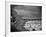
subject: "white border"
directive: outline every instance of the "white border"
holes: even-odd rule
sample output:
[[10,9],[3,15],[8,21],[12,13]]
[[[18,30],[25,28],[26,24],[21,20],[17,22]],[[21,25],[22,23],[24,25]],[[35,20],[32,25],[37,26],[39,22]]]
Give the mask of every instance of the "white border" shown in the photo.
[[[13,36],[14,37],[21,37],[26,36],[27,37],[31,35],[43,35],[44,34],[45,36],[46,32],[46,27],[44,26],[46,26],[44,22],[45,22],[44,17],[45,19],[44,12],[45,14],[44,10],[44,6],[41,2],[41,4],[37,3],[26,3],[22,2],[24,3],[20,2],[7,2],[6,0],[6,35],[9,37]],[[15,4],[20,5],[27,5],[38,6],[42,6],[42,31],[37,31],[25,32],[10,32],[10,5],[12,4],[17,5]]]

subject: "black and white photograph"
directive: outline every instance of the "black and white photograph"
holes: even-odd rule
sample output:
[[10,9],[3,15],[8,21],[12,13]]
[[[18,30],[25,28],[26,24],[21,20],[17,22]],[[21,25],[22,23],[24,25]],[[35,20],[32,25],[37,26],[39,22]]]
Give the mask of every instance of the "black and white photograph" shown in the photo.
[[46,0],[1,0],[0,3],[1,4],[0,7],[0,37],[46,37],[46,2],[45,4]]
[[42,31],[42,6],[38,6],[28,5],[15,5],[11,4],[10,7],[10,31],[13,32],[18,32],[31,31]]

